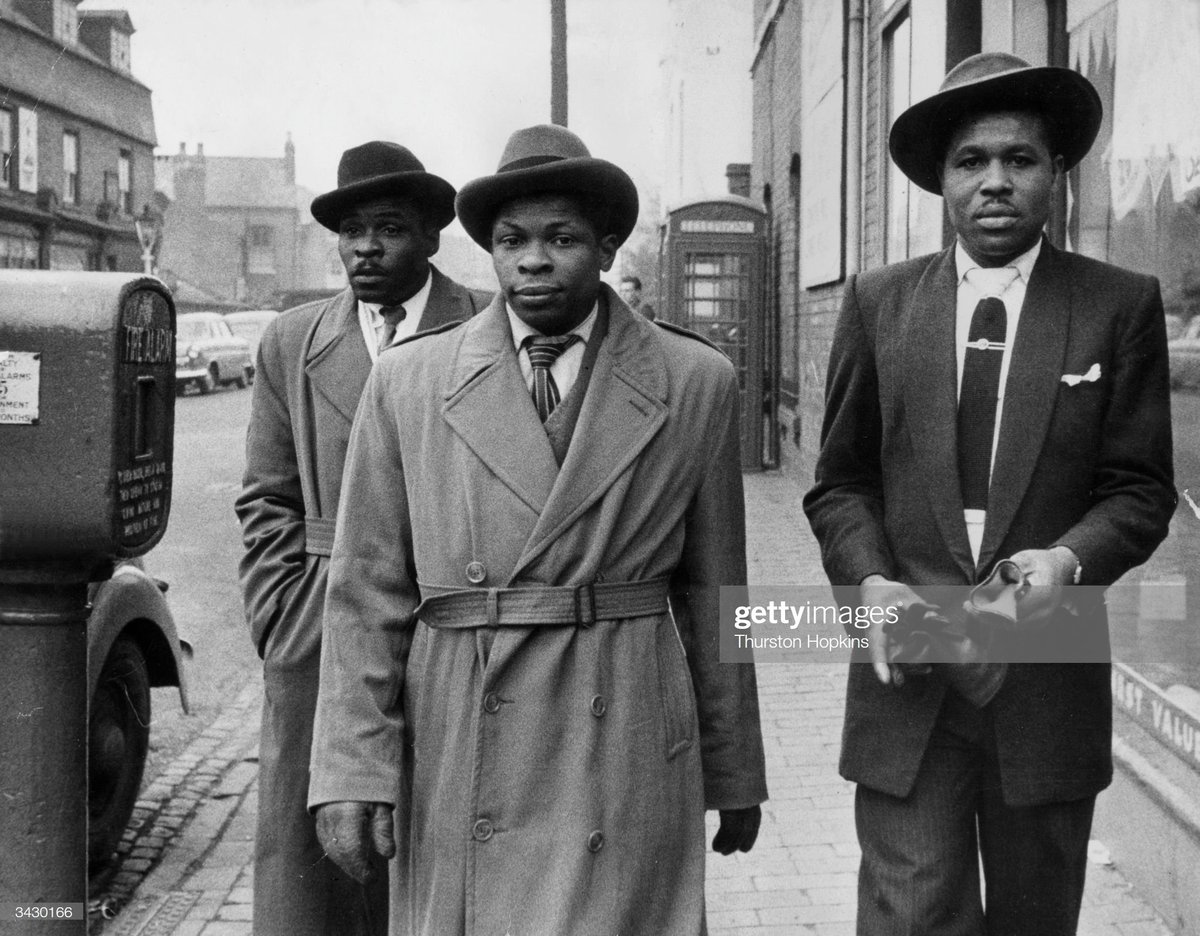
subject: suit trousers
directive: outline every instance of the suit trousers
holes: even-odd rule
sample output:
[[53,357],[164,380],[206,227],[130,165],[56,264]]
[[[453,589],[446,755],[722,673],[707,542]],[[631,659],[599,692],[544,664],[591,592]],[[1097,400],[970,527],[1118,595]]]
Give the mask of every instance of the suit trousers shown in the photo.
[[265,693],[260,744],[259,795],[254,864],[254,936],[382,936],[388,928],[388,874],[382,867],[371,885],[363,887],[341,871],[325,854],[316,836],[315,820],[308,812],[309,764],[315,708],[319,682],[319,652],[300,664],[277,669],[268,663],[264,673]]
[[[912,791],[902,799],[859,785],[856,792],[856,823],[862,856],[858,887],[858,936],[1009,936],[1068,936],[1075,933],[1084,888],[1087,850],[1095,797],[1024,807],[1008,806],[1003,800],[992,720],[987,709],[978,710],[950,690],[938,716]],[[984,895],[980,888],[980,864],[984,875]]]

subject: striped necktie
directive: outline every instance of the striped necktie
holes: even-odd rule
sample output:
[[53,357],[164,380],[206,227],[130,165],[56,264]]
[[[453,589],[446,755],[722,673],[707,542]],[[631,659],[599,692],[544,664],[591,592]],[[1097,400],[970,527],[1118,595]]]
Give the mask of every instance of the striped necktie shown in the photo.
[[384,321],[384,326],[378,348],[380,352],[389,347],[395,338],[398,325],[406,318],[406,311],[402,305],[395,306],[383,306],[378,310]]
[[522,343],[522,347],[528,355],[533,375],[533,397],[540,419],[544,424],[560,401],[559,391],[551,373],[551,367],[570,346],[583,340],[577,333],[564,336],[528,336]]

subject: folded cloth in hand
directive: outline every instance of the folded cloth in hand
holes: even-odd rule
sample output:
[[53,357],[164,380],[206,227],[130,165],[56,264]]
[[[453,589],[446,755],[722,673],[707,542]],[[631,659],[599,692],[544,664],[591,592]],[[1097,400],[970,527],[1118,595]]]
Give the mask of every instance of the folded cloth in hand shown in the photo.
[[915,603],[905,608],[897,621],[884,626],[888,639],[888,661],[907,675],[926,675],[938,666],[953,689],[977,707],[987,705],[999,690],[1007,674],[1007,662],[990,660],[990,652],[996,631],[1015,628],[1017,622],[1016,599],[1024,584],[1024,576],[1014,563],[1004,560],[996,565],[988,579],[973,588],[959,610],[948,613],[931,604]]

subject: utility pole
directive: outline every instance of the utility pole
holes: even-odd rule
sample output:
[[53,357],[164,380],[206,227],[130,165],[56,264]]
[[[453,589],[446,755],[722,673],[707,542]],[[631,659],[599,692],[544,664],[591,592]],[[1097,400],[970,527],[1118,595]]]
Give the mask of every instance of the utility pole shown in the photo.
[[568,123],[567,30],[566,0],[550,0],[551,12],[551,123],[566,127]]

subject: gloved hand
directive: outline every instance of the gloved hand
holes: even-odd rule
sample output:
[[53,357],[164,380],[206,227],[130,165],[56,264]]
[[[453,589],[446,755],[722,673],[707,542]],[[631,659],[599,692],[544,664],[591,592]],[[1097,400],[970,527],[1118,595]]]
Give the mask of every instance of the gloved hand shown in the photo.
[[756,841],[761,821],[761,807],[757,805],[750,807],[719,811],[720,826],[712,842],[713,850],[723,855],[728,855],[736,851],[749,852]]
[[[864,579],[859,585],[859,602],[861,606],[884,609],[893,608],[903,617],[913,606],[928,607],[920,596],[907,585],[887,579],[881,575],[871,575]],[[868,650],[873,668],[878,679],[884,684],[903,685],[905,677],[902,668],[896,664],[889,663],[889,636],[886,632],[883,615],[874,615],[865,635],[868,640]]]
[[354,880],[361,884],[369,883],[376,874],[373,859],[376,854],[386,860],[393,857],[396,849],[392,830],[392,808],[389,804],[377,802],[338,801],[319,805],[316,812],[316,830],[318,838],[327,855]]

